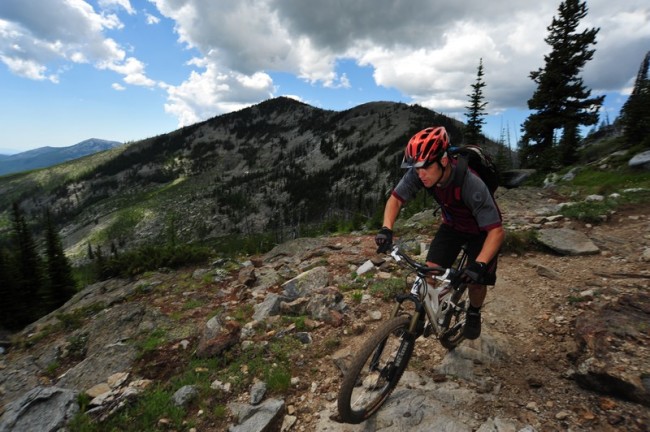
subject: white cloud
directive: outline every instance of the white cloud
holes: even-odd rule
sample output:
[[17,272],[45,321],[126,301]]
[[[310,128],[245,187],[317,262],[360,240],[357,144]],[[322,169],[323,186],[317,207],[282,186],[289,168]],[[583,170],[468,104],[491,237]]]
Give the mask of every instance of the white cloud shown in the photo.
[[[123,76],[124,84],[164,88],[169,95],[165,110],[178,117],[181,125],[256,103],[278,92],[271,78],[272,72],[287,72],[313,85],[331,88],[354,88],[354,80],[337,68],[338,61],[344,59],[372,68],[376,84],[397,90],[413,101],[436,110],[453,114],[463,110],[476,75],[479,58],[483,59],[489,112],[498,112],[510,107],[524,108],[534,89],[528,73],[543,66],[543,56],[550,49],[543,39],[560,2],[541,2],[537,0],[467,0],[460,2],[443,2],[439,0],[362,0],[346,1],[314,0],[149,0],[161,15],[173,21],[179,42],[200,54],[185,65],[188,71],[185,81],[172,86],[148,76],[144,63],[127,50],[108,34],[124,28],[118,14],[136,14],[129,0],[99,0],[100,13],[83,0],[0,0],[0,60],[14,73],[31,79],[57,81],[61,63],[90,63]],[[594,59],[587,64],[584,72],[585,84],[597,92],[618,92],[629,87],[650,44],[650,6],[646,0],[590,0],[584,25],[601,27]],[[160,18],[143,11],[147,24],[158,23]]]
[[248,76],[230,71],[222,71],[217,69],[214,64],[210,63],[203,72],[191,72],[190,77],[179,86],[161,85],[168,91],[168,101],[165,105],[165,111],[178,118],[180,126],[188,125],[222,113],[234,111],[269,98],[272,94],[273,87],[271,77],[261,71]]
[[154,25],[159,23],[160,22],[160,18],[158,18],[158,17],[148,13],[145,14],[146,19],[146,23],[150,25]]
[[[498,112],[508,107],[523,108],[535,89],[528,73],[543,66],[543,56],[549,49],[544,40],[553,16],[557,15],[558,4],[528,0],[514,3],[508,0],[489,1],[475,0],[454,3],[425,0],[413,0],[407,4],[391,0],[359,0],[333,3],[324,0],[243,0],[238,2],[205,0],[151,0],[163,15],[175,21],[180,41],[204,53],[203,61],[228,74],[250,75],[261,71],[280,71],[292,73],[310,83],[333,88],[352,85],[348,77],[337,75],[336,61],[343,58],[356,60],[360,65],[374,67],[374,78],[378,85],[396,89],[416,102],[439,111],[454,112],[464,109],[471,84],[475,81],[479,58],[483,58],[487,86],[485,92],[490,101],[489,109]],[[597,55],[585,71],[586,83],[599,91],[620,91],[634,74],[650,41],[648,33],[649,8],[643,0],[630,0],[624,5],[603,0],[589,2],[588,25],[601,26]],[[605,62],[610,56],[618,57],[616,71]],[[231,106],[225,98],[213,101],[223,107]],[[194,73],[186,83],[188,90],[197,78]],[[232,91],[214,97],[235,97]],[[185,86],[178,86],[176,96],[180,96]]]
[[120,84],[118,83],[113,83],[111,86],[114,90],[118,91],[122,91],[126,90],[126,88]]
[[53,82],[57,82],[57,78],[56,75],[52,75],[46,76],[45,74],[46,68],[31,60],[12,57],[0,56],[0,59],[14,74],[36,80],[46,80],[48,79]]
[[113,62],[104,62],[98,65],[101,69],[107,69],[112,70],[124,76],[124,81],[129,84],[133,85],[151,87],[155,86],[156,82],[145,75],[144,71],[145,67],[143,63],[135,58],[129,56],[125,61]]
[[129,0],[99,0],[98,4],[102,8],[106,9],[110,9],[116,7],[120,7],[124,9],[128,14],[132,15],[136,13],[131,5]]
[[[124,49],[114,40],[105,36],[104,31],[123,29],[123,24],[114,13],[98,13],[87,3],[81,0],[49,0],[45,2],[37,0],[3,0],[0,4],[0,60],[15,74],[31,79],[58,82],[58,75],[63,69],[58,66],[63,63],[91,63],[100,69],[108,69],[124,75],[125,82],[135,85],[154,86],[154,81],[146,77],[143,64],[135,58],[126,58]],[[105,0],[100,4],[107,7],[117,5],[131,13],[132,9],[128,0]]]

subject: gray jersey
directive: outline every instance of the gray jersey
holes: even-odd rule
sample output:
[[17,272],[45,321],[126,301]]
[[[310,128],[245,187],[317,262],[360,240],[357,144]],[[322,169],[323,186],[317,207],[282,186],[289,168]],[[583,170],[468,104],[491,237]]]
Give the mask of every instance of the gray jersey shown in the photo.
[[[468,170],[461,188],[455,186],[453,180],[456,173],[455,161],[451,163],[453,172],[446,184],[429,188],[430,192],[441,207],[444,222],[459,231],[470,233],[477,233],[481,231],[487,231],[502,225],[502,218],[496,202],[483,181],[472,170]],[[424,186],[419,178],[415,169],[411,168],[404,175],[393,191],[393,195],[403,203],[412,199]]]

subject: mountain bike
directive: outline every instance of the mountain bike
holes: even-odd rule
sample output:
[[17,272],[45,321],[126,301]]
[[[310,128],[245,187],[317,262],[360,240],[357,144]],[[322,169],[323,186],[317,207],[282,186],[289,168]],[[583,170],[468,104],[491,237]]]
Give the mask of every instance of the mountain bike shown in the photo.
[[396,304],[388,320],[382,323],[365,341],[356,352],[344,376],[337,398],[338,412],[337,420],[346,423],[361,423],[377,412],[390,395],[401,378],[412,356],[416,341],[420,336],[428,337],[434,334],[445,349],[452,350],[464,340],[463,330],[467,305],[467,284],[461,281],[460,275],[469,258],[464,247],[452,268],[431,267],[418,263],[397,246],[393,246],[390,255],[396,262],[406,267],[416,274],[410,292],[395,295]]

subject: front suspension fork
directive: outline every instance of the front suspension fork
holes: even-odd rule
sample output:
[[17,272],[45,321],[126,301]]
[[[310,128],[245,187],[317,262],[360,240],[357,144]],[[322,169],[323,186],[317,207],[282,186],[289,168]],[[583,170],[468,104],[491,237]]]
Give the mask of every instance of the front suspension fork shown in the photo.
[[402,308],[402,303],[407,300],[413,302],[415,306],[415,311],[412,315],[408,330],[409,333],[418,336],[423,333],[424,329],[425,320],[423,319],[424,315],[424,308],[421,302],[411,294],[399,294],[396,298],[396,303],[390,316],[391,319],[398,316]]

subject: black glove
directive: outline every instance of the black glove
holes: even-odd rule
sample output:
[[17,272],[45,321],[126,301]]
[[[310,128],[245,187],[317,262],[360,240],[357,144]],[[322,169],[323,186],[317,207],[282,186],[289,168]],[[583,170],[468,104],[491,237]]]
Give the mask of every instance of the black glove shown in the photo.
[[377,253],[386,253],[392,246],[393,231],[385,226],[384,225],[378,233],[375,238],[375,242],[378,247],[377,249]]
[[461,280],[466,283],[482,283],[485,274],[487,270],[487,265],[486,263],[474,261],[469,264],[463,271],[461,275]]

